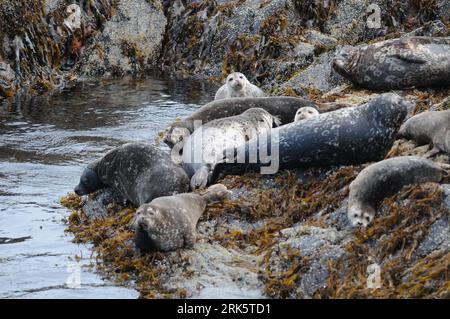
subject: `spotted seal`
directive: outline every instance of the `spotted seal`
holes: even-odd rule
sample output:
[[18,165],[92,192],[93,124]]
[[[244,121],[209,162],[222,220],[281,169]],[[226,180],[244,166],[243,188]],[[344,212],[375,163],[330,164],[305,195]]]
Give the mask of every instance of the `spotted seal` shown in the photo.
[[432,143],[433,148],[425,154],[425,157],[430,157],[442,151],[450,155],[450,110],[446,110],[444,111],[427,111],[416,115],[407,120],[400,128],[398,135],[405,138],[414,140],[420,145]]
[[140,206],[137,211],[133,223],[133,228],[135,232],[135,244],[139,251],[143,253],[157,250],[160,251],[169,251],[185,247],[189,248],[195,244],[196,238],[196,226],[199,219],[205,210],[207,204],[225,199],[231,194],[223,184],[217,184],[210,187],[202,193],[186,193],[169,196],[160,197],[152,200],[150,203]]
[[271,129],[275,125],[279,125],[279,120],[263,109],[261,108],[251,108],[239,115],[215,120],[208,122],[189,136],[183,146],[182,163],[185,170],[191,178],[191,189],[201,188],[206,186],[211,166],[215,164],[216,158],[227,148],[236,146],[247,141],[261,133]]
[[434,37],[413,36],[383,41],[372,44],[342,49],[332,62],[333,68],[340,74],[359,86],[370,89],[401,89],[415,87],[442,86],[450,84],[450,37]]
[[296,122],[305,119],[310,118],[319,114],[318,110],[313,107],[301,107],[296,113],[294,118],[294,122]]
[[90,164],[86,168],[81,175],[79,184],[75,188],[75,193],[80,196],[92,193],[99,189],[109,186],[116,191],[124,198],[130,201],[133,205],[138,206],[148,202],[157,197],[185,192],[189,190],[189,179],[183,169],[172,162],[168,154],[149,144],[141,143],[128,143],[109,151],[106,155]]
[[446,164],[437,163],[418,156],[402,156],[384,160],[371,165],[361,171],[353,182],[349,186],[349,195],[347,215],[352,226],[367,226],[372,222],[379,204],[384,198],[394,195],[404,187],[427,182],[440,182],[442,178],[448,176],[448,169],[450,169],[450,165]]
[[215,100],[225,99],[229,98],[246,97],[264,97],[265,93],[259,88],[255,85],[249,82],[244,74],[238,72],[234,72],[227,76],[225,84],[218,89],[215,96]]
[[233,150],[227,150],[226,155],[235,153],[233,157],[226,156],[218,159],[209,176],[209,183],[213,183],[220,175],[241,174],[250,170],[258,170],[264,174],[275,174],[279,169],[309,166],[322,166],[356,164],[370,162],[382,159],[390,149],[395,139],[397,132],[407,113],[409,102],[394,93],[385,93],[374,98],[365,105],[340,109],[335,111],[320,114],[307,120],[284,125],[262,134],[246,143],[239,146]]

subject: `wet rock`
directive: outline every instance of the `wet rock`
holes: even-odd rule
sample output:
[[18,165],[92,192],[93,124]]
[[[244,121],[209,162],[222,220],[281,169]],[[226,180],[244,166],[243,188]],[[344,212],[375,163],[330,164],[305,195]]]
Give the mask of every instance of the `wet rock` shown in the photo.
[[86,55],[79,70],[83,74],[91,76],[102,76],[132,74],[138,74],[155,66],[157,58],[160,53],[166,23],[166,19],[163,13],[160,1],[130,0],[121,0],[118,4],[116,13],[111,20],[105,23],[103,31],[95,37],[90,44]]
[[3,97],[10,97],[14,95],[15,93],[15,89],[13,85],[14,80],[15,81],[16,77],[15,73],[9,64],[4,62],[0,61],[0,98]]
[[430,227],[427,237],[421,242],[416,252],[417,256],[423,257],[438,249],[443,249],[450,252],[450,229],[449,216],[443,216],[443,217],[434,222]]
[[110,188],[105,188],[92,195],[84,196],[81,205],[82,205],[82,209],[86,216],[90,219],[100,218],[104,218],[113,212],[124,208],[126,201],[116,192]]
[[347,81],[334,71],[331,66],[331,62],[334,56],[335,52],[327,52],[318,57],[316,61],[310,66],[294,75],[293,77],[286,82],[282,84],[281,88],[293,88],[301,92],[305,95],[311,90],[317,90],[323,93],[327,92],[347,82]]

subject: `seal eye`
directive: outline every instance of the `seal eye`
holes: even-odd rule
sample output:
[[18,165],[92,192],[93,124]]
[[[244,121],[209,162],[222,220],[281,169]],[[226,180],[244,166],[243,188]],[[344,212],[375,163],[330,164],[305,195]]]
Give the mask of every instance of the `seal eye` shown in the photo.
[[359,217],[357,216],[359,215],[355,213],[353,216],[355,218]]
[[243,79],[243,76],[239,76],[240,79]]
[[366,218],[366,221],[370,222],[370,217],[368,216],[366,216],[365,220]]
[[229,78],[228,82],[229,80],[231,82],[233,79],[234,78]]

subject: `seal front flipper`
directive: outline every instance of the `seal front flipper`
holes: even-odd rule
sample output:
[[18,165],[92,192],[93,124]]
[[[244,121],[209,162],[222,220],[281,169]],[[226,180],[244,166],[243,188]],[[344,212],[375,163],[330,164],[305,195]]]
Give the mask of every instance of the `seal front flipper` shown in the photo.
[[426,58],[424,55],[417,52],[400,52],[393,55],[392,56],[398,59],[405,61],[409,63],[423,64],[427,62]]
[[196,172],[192,177],[190,182],[191,190],[193,190],[201,188],[205,188],[208,183],[210,172],[211,166],[209,165],[205,165],[196,171]]

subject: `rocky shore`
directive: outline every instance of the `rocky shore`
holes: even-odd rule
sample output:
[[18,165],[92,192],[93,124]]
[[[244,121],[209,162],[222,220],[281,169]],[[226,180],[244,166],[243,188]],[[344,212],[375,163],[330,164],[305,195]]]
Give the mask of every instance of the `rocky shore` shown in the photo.
[[[74,235],[75,241],[92,245],[97,257],[97,269],[112,281],[137,288],[143,297],[218,297],[223,296],[296,298],[449,298],[450,235],[449,231],[450,185],[430,183],[410,188],[384,201],[373,224],[366,229],[351,229],[346,218],[348,185],[366,165],[344,167],[303,169],[281,172],[275,176],[246,175],[228,177],[220,181],[233,191],[232,199],[209,207],[198,224],[199,240],[193,249],[139,256],[135,254],[129,224],[135,209],[112,203],[107,191],[94,194],[84,201],[72,194],[64,198],[60,202],[71,209],[68,231]],[[88,77],[105,77],[144,76],[150,70],[174,77],[197,78],[220,82],[230,71],[240,71],[271,95],[303,96],[318,102],[341,102],[353,105],[363,104],[376,93],[355,87],[331,68],[330,61],[341,47],[409,35],[450,36],[450,3],[444,0],[420,1],[375,0],[371,1],[332,0],[326,1],[261,0],[207,1],[107,0],[75,1],[81,10],[80,25],[72,24],[67,7],[74,2],[66,0],[0,1],[0,100],[14,101],[22,96],[52,92]],[[396,92],[415,102],[415,108],[410,110],[409,116],[427,110],[449,109],[449,87],[404,90]],[[399,139],[386,157],[426,153],[426,147],[418,147],[412,142]],[[369,29],[367,22],[377,12],[367,8],[375,3],[380,10],[379,26]],[[448,163],[448,156],[440,155],[433,160]]]

